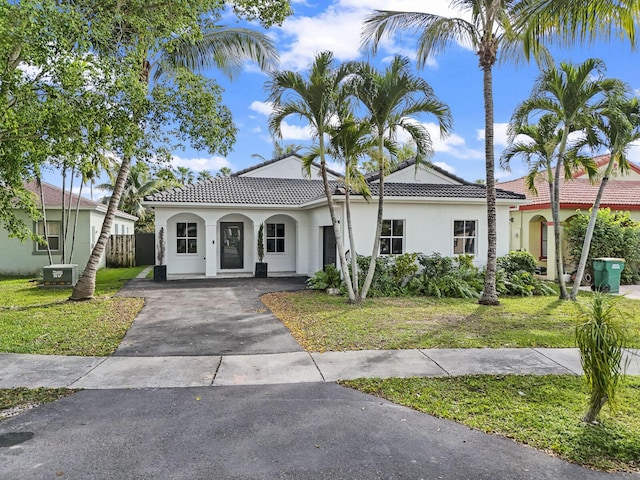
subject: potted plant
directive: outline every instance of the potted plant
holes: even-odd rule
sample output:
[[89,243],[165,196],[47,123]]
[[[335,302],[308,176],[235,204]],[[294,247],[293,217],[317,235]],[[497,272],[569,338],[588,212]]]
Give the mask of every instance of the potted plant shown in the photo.
[[257,249],[258,261],[255,265],[255,278],[266,278],[268,273],[268,264],[265,262],[263,262],[264,256],[264,224],[260,224],[257,241]]
[[154,266],[154,275],[153,277],[155,282],[165,282],[167,279],[167,267],[164,263],[165,252],[164,227],[161,227],[158,234],[157,255],[158,264]]

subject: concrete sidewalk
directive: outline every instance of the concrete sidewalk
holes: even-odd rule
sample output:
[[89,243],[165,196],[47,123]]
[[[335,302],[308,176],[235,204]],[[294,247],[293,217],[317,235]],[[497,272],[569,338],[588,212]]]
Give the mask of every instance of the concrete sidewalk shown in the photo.
[[[509,349],[440,349],[328,352],[324,353],[291,352],[287,353],[248,355],[137,357],[79,357],[11,354],[0,354],[0,388],[36,387],[63,387],[91,389],[150,388],[167,388],[328,382],[368,377],[458,376],[469,374],[581,374],[578,349],[524,348]],[[640,350],[631,350],[627,353],[628,363],[627,374],[640,375]]]

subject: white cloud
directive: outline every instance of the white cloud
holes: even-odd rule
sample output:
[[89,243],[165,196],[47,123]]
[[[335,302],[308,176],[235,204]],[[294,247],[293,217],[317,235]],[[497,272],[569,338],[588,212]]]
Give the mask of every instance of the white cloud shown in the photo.
[[179,167],[177,166],[187,167],[196,172],[204,170],[208,170],[214,173],[218,171],[223,167],[233,168],[232,164],[227,159],[223,157],[216,156],[208,158],[184,158],[173,154],[171,162],[173,167]]
[[273,103],[271,102],[254,101],[250,104],[249,108],[253,111],[265,116],[270,116],[273,111]]
[[632,162],[638,165],[640,165],[640,141],[637,141],[632,143],[630,148],[628,152],[628,159]]
[[309,125],[303,126],[296,125],[292,125],[284,121],[281,124],[281,130],[282,140],[286,141],[289,140],[296,140],[309,141],[312,139],[313,133]]
[[[456,134],[452,134],[445,138],[441,138],[439,127],[436,123],[430,122],[417,122],[426,128],[431,138],[434,152],[437,156],[438,153],[447,154],[460,159],[475,160],[484,158],[484,152],[470,148],[466,144],[466,140],[462,137]],[[409,135],[403,132],[399,132],[398,139],[399,143],[407,143],[410,139]]]
[[[396,0],[390,8],[388,0],[340,0],[328,6],[322,13],[313,17],[298,15],[292,16],[285,21],[280,31],[284,47],[281,52],[281,69],[306,70],[318,52],[327,50],[332,51],[337,60],[344,61],[361,58],[362,54],[359,50],[361,41],[360,36],[364,18],[376,9],[392,9],[400,11],[411,11],[426,12],[446,16],[461,15],[450,8],[450,0],[429,0],[428,5],[422,0]],[[389,57],[397,54],[415,58],[416,36],[397,35],[393,38],[382,38],[379,50]],[[435,60],[429,60],[428,66],[436,66]]]

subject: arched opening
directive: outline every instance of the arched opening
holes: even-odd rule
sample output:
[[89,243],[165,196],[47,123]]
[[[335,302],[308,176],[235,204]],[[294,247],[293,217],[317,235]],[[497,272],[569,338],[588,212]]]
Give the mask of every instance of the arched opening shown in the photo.
[[297,244],[297,223],[295,219],[287,215],[279,214],[267,218],[264,223],[264,248],[265,256],[264,261],[268,263],[269,272],[296,272]]
[[545,274],[548,267],[547,262],[549,248],[553,248],[553,240],[549,235],[548,221],[543,215],[535,215],[529,222],[529,241],[528,250],[535,258],[540,269],[540,273]]
[[168,274],[205,274],[205,249],[206,241],[205,222],[200,216],[190,213],[180,213],[168,219],[166,239],[167,271]]
[[218,222],[218,267],[220,270],[233,271],[251,271],[253,267],[252,262],[254,255],[255,246],[253,241],[254,235],[254,228],[253,221],[244,215],[240,214],[230,214],[221,218]]

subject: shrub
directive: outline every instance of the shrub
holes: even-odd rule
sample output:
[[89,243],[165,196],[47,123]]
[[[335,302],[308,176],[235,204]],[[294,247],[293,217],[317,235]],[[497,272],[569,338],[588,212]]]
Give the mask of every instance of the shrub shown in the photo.
[[325,290],[329,288],[340,288],[343,282],[342,281],[340,272],[334,264],[330,264],[325,267],[325,270],[316,272],[313,277],[309,278],[306,283],[308,288],[318,290]]
[[576,341],[580,351],[581,363],[590,391],[589,409],[584,418],[584,422],[594,422],[605,403],[609,403],[610,408],[615,407],[616,391],[624,374],[624,365],[622,365],[623,352],[625,345],[625,333],[615,319],[620,315],[615,309],[613,298],[603,293],[595,293],[589,306],[581,315],[582,323],[576,327]]
[[523,271],[533,274],[535,273],[536,263],[535,258],[531,253],[523,251],[512,251],[505,256],[497,258],[497,267],[502,269],[508,273],[513,273]]
[[[593,258],[605,257],[625,258],[625,267],[621,274],[621,284],[640,283],[640,225],[632,220],[628,212],[613,212],[607,208],[599,209],[587,262],[587,270],[593,273]],[[566,224],[564,229],[569,251],[569,259],[577,265],[579,261],[582,250],[583,241],[590,216],[586,213],[579,213]]]
[[[370,297],[385,297],[398,295],[400,289],[399,282],[396,282],[393,271],[393,262],[392,257],[384,256],[379,256],[376,260],[376,266],[373,278],[367,295]],[[359,271],[359,285],[361,290],[367,273],[371,257],[358,255],[357,260]]]
[[514,251],[505,256],[497,258],[497,268],[498,266],[496,287],[499,294],[527,296],[536,295],[552,295],[556,294],[555,290],[545,282],[537,278],[534,273],[536,264],[535,259],[529,252],[516,252]]
[[407,283],[407,291],[414,295],[423,295],[439,297],[479,298],[483,283],[482,275],[472,262],[472,257],[462,256],[456,258],[440,256],[437,252],[429,256],[422,254],[417,255],[418,261],[423,269]]

